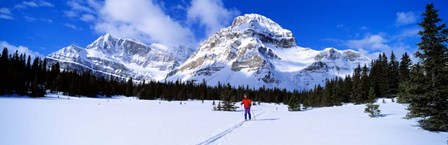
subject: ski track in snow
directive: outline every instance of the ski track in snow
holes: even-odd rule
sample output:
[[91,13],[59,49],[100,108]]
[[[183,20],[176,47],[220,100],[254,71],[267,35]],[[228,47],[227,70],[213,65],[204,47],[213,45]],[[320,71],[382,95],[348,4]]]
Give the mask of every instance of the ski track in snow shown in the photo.
[[[197,144],[198,145],[208,145],[214,143],[230,133],[244,125],[247,121],[243,120],[229,128],[213,136],[202,142]],[[256,114],[253,117],[253,118],[255,121],[257,117],[260,117],[268,112],[269,111],[263,111],[263,112]]]

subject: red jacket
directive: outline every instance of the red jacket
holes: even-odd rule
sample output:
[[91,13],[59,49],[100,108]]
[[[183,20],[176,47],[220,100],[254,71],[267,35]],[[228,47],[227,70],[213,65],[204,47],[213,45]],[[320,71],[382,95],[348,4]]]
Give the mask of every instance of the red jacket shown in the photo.
[[251,99],[247,98],[243,98],[242,103],[240,104],[244,104],[244,108],[250,108],[252,103]]

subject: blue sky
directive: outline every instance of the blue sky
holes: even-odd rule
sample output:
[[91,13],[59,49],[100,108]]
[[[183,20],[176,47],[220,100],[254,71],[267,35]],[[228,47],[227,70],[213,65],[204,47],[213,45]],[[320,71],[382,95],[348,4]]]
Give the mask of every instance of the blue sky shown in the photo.
[[340,49],[352,49],[361,51],[374,59],[379,51],[389,53],[392,49],[399,55],[405,52],[414,52],[417,48],[415,44],[420,40],[417,33],[420,28],[417,23],[421,21],[423,12],[427,3],[434,3],[442,19],[447,23],[448,17],[448,0],[348,0],[258,0],[254,1],[246,0],[170,0],[166,1],[156,0],[108,0],[104,1],[86,0],[28,0],[24,1],[12,0],[5,0],[0,5],[0,45],[30,53],[46,55],[68,45],[73,44],[84,47],[103,34],[108,33],[118,37],[126,37],[138,40],[148,44],[153,43],[161,43],[175,46],[182,45],[195,46],[210,35],[222,28],[230,25],[233,18],[246,13],[257,13],[265,16],[280,24],[283,28],[291,30],[296,38],[298,45],[319,50],[329,47],[334,47]]

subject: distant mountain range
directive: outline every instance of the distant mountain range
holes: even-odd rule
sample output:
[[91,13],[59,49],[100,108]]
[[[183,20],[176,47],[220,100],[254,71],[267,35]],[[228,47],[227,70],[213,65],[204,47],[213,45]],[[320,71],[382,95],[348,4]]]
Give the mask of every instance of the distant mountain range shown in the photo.
[[327,48],[321,51],[305,48],[298,46],[292,33],[270,19],[257,14],[248,14],[234,18],[231,26],[222,29],[201,43],[196,51],[186,47],[173,48],[160,44],[147,45],[134,40],[115,38],[107,33],[85,48],[71,45],[48,55],[47,59],[50,64],[57,62],[61,63],[61,69],[67,70],[84,71],[88,70],[97,75],[108,76],[113,76],[125,79],[131,77],[136,80],[177,81],[175,80],[200,82],[205,81],[209,85],[225,84],[229,83],[234,86],[248,86],[252,88],[264,87],[271,88],[284,88],[288,90],[295,90],[312,89],[316,84],[324,85],[326,79],[337,77],[343,77],[352,73],[354,68],[359,64],[369,63],[370,59],[364,55],[354,50],[338,50],[334,48]]
[[49,64],[59,62],[61,66],[61,69],[80,71],[90,71],[95,74],[106,76],[112,76],[126,79],[130,77],[136,80],[161,80],[165,78],[167,74],[186,60],[193,50],[186,48],[172,48],[159,44],[155,44],[147,45],[131,39],[122,39],[116,38],[106,33],[85,48],[73,45],[61,49],[51,54],[46,57]]

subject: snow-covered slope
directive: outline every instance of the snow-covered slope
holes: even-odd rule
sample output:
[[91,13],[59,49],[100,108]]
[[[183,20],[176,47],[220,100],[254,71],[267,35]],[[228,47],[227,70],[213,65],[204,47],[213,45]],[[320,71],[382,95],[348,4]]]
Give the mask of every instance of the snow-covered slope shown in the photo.
[[187,48],[170,48],[160,44],[152,44],[149,46],[134,40],[128,39],[123,39],[115,38],[109,34],[105,34],[89,45],[85,49],[77,46],[71,45],[53,53],[46,57],[50,64],[57,62],[61,63],[61,69],[75,70],[80,72],[88,70],[98,75],[108,76],[110,75],[122,78],[127,78],[132,77],[136,80],[163,80],[168,72],[169,72],[185,60],[192,52],[192,50]]
[[0,145],[149,145],[190,145],[201,144],[245,145],[249,144],[262,145],[271,145],[275,144],[288,145],[446,145],[448,133],[429,132],[419,128],[417,119],[408,120],[404,118],[407,112],[406,105],[392,103],[390,99],[386,99],[386,104],[379,103],[383,117],[371,118],[363,112],[366,105],[358,105],[348,104],[336,107],[314,108],[305,111],[295,112],[287,112],[287,105],[279,105],[263,103],[252,107],[252,113],[256,114],[254,121],[244,121],[242,108],[238,108],[236,112],[230,112],[212,111],[212,101],[182,101],[182,105],[177,101],[139,100],[128,97],[116,97],[109,99],[101,99],[70,97],[59,95],[49,94],[48,97],[35,99],[31,98],[0,97]]
[[297,46],[295,39],[290,31],[282,28],[281,26],[270,19],[257,14],[246,14],[235,18],[231,26],[223,29],[216,33],[200,44],[198,50],[191,55],[187,60],[173,71],[168,74],[167,80],[172,81],[178,80],[202,82],[203,79],[210,85],[216,85],[219,83],[229,83],[234,86],[244,86],[248,85],[255,88],[262,87],[275,88],[273,87],[285,88],[289,90],[295,90],[310,89],[319,84],[323,85],[325,79],[340,76],[344,76],[350,74],[357,65],[370,62],[370,59],[358,52],[351,50],[338,50],[333,48],[329,48],[319,51],[308,48]]

